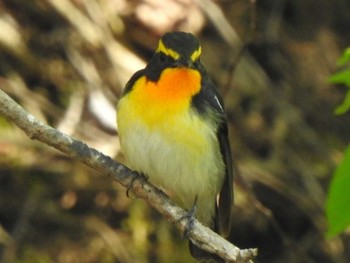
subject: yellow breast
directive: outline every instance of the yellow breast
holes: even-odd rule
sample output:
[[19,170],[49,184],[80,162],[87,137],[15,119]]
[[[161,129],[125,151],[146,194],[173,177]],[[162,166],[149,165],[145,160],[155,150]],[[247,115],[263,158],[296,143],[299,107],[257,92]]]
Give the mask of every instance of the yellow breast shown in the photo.
[[[224,167],[216,135],[216,124],[204,119],[190,107],[191,97],[200,91],[200,75],[196,70],[178,69],[166,69],[162,74],[158,82],[147,81],[146,77],[141,77],[135,84],[133,89],[121,99],[118,105],[118,130],[122,149],[127,160],[133,169],[146,174],[154,184],[174,193],[180,198],[182,203],[188,208],[192,205],[195,196],[213,211],[215,196],[219,189],[223,179]],[[203,219],[205,223],[211,220],[208,216]]]

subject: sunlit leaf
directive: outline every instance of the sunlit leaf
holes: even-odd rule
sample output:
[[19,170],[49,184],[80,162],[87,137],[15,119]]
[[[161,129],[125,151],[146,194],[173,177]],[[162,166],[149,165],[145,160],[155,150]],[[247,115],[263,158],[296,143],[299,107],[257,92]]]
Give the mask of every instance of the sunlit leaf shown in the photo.
[[[330,76],[329,81],[334,84],[343,84],[350,88],[350,68],[347,68]],[[340,115],[345,113],[349,111],[350,109],[350,91],[349,89],[345,96],[345,98],[341,105],[340,105],[336,108],[334,112],[336,115]],[[350,60],[350,48],[347,48],[344,52],[341,58],[339,59],[338,64],[343,65],[349,62]]]
[[343,66],[344,65],[350,61],[350,47],[346,49],[345,50],[340,58],[338,59],[337,63],[339,66]]
[[328,222],[328,226],[327,237],[332,237],[338,234],[346,229],[350,224],[350,145],[345,152],[344,158],[342,162],[337,167],[334,174],[330,185],[326,207],[326,214]]
[[334,112],[336,115],[340,115],[345,113],[349,111],[350,109],[350,90],[348,90],[345,96],[345,98],[343,102],[336,108]]
[[350,68],[347,68],[330,76],[329,81],[334,84],[344,84],[350,87]]

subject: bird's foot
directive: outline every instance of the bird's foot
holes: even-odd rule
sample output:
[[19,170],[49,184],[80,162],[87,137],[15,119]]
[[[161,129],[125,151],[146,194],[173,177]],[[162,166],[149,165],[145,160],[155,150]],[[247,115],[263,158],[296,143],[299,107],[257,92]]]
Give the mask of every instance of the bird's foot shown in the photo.
[[136,180],[141,178],[145,181],[148,181],[148,177],[142,173],[137,173],[137,175],[133,177],[130,183],[127,188],[126,192],[126,196],[129,198],[133,198],[134,197],[130,196],[130,191],[133,185]]
[[184,238],[188,238],[188,235],[193,228],[194,225],[195,215],[197,208],[197,203],[198,197],[196,196],[192,207],[191,208],[186,214],[179,219],[179,221],[184,220],[182,219],[187,219],[188,221],[185,227],[184,232]]

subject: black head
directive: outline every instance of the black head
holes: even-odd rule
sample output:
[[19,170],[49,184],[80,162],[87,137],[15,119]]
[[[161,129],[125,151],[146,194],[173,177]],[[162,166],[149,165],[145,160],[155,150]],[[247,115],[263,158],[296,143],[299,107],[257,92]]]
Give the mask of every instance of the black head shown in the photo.
[[161,73],[165,68],[174,67],[182,67],[195,68],[198,70],[202,70],[201,64],[199,60],[201,53],[201,47],[199,41],[192,34],[183,32],[170,32],[163,35],[159,41],[158,47],[155,52],[154,56],[152,58],[149,62],[145,70],[145,73],[150,80],[157,81]]
[[170,57],[175,61],[183,62],[192,63],[196,62],[199,58],[201,53],[201,47],[198,39],[194,37],[191,33],[181,32],[171,32],[167,33],[160,39],[156,53],[162,53]]

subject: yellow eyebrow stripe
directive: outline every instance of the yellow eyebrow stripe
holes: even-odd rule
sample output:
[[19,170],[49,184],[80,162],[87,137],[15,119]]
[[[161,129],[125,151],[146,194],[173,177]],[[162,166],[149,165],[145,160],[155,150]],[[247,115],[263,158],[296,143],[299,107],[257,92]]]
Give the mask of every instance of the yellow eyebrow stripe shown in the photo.
[[179,59],[180,56],[179,53],[178,53],[173,50],[169,48],[166,48],[162,41],[160,39],[158,47],[156,51],[157,52],[162,52],[167,55],[171,57],[175,60]]
[[201,46],[199,46],[199,48],[195,51],[192,53],[191,57],[191,61],[193,62],[197,60],[200,56],[201,54]]

